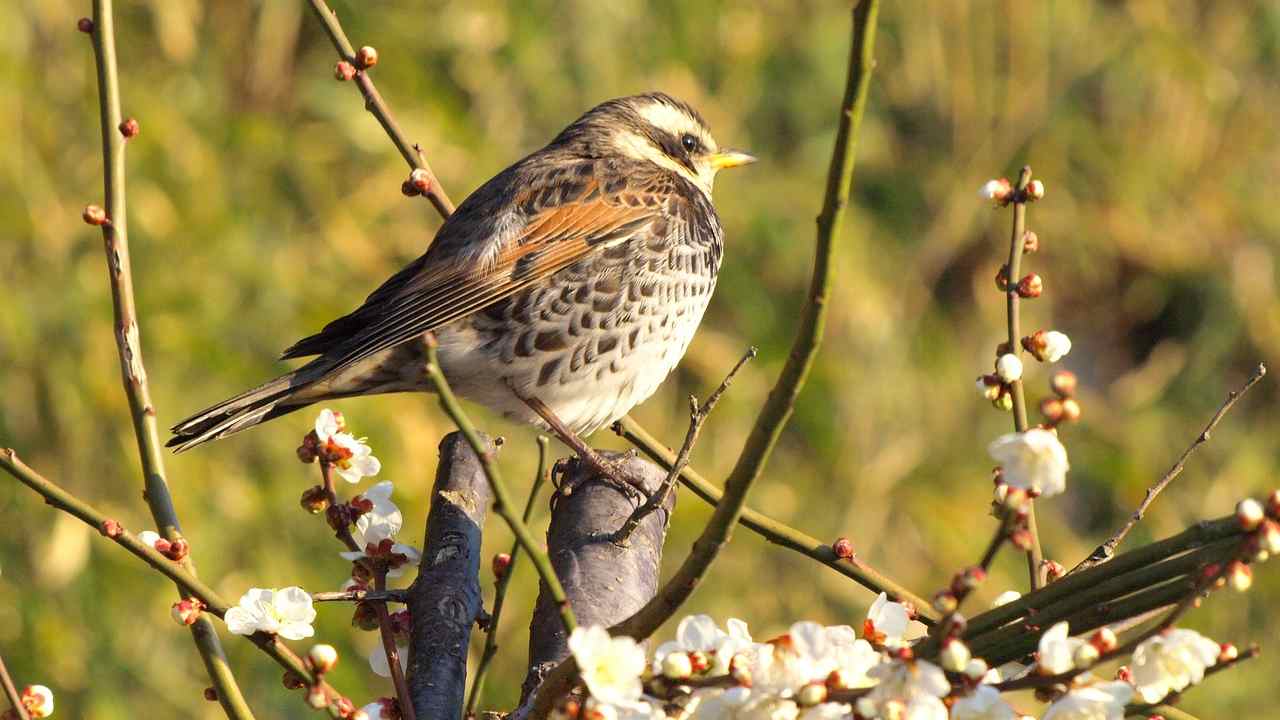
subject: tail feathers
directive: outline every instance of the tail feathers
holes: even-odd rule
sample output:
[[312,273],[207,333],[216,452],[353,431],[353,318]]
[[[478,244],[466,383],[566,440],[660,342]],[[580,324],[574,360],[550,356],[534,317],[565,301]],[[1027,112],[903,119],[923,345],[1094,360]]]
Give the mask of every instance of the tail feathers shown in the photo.
[[165,445],[178,453],[209,441],[222,438],[269,420],[302,408],[322,399],[320,396],[309,396],[305,391],[311,383],[310,379],[302,379],[299,371],[284,375],[211,407],[184,420],[171,429],[174,435]]

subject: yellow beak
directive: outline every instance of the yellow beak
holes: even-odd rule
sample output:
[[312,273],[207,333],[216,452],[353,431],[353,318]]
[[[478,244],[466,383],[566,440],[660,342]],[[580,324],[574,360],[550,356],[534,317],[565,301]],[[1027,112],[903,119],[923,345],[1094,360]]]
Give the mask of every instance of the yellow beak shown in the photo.
[[753,163],[757,161],[756,157],[744,152],[733,150],[725,150],[711,156],[710,161],[711,167],[718,171],[724,169],[737,167]]

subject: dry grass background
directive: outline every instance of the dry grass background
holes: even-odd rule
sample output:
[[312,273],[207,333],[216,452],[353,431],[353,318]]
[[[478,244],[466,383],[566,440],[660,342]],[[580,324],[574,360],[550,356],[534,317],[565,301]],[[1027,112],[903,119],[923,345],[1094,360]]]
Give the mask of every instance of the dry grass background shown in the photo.
[[[851,214],[836,259],[841,276],[821,362],[753,504],[820,537],[851,536],[861,555],[926,593],[978,556],[990,532],[987,441],[1010,426],[972,391],[1003,331],[1003,302],[992,286],[1009,221],[975,199],[980,182],[1030,162],[1049,190],[1030,217],[1045,249],[1029,263],[1046,277],[1046,296],[1027,305],[1025,326],[1062,328],[1077,342],[1065,365],[1082,376],[1085,421],[1064,434],[1073,462],[1069,493],[1039,511],[1047,554],[1070,565],[1110,531],[1187,444],[1226,394],[1280,347],[1275,271],[1280,244],[1280,151],[1273,115],[1280,102],[1280,9],[1268,2],[920,2],[886,5]],[[723,478],[784,355],[809,271],[811,244],[845,65],[848,23],[845,3],[807,0],[335,3],[354,42],[379,48],[378,85],[456,200],[601,99],[651,89],[666,89],[704,110],[721,142],[754,150],[764,161],[721,180],[716,197],[728,234],[727,261],[716,298],[683,366],[635,416],[674,445],[683,436],[685,395],[710,389],[748,343],[762,348],[709,422],[693,461],[710,478]],[[131,229],[143,339],[161,422],[166,424],[278,371],[276,352],[359,302],[380,280],[423,250],[438,223],[427,203],[399,195],[406,168],[351,89],[332,80],[333,50],[300,2],[121,1],[117,21],[125,110],[143,125],[129,152]],[[118,378],[100,240],[78,212],[101,195],[95,88],[90,44],[73,29],[88,2],[46,1],[0,5],[0,99],[8,141],[0,158],[0,254],[6,311],[0,315],[0,443],[135,528],[145,524],[137,465]],[[172,586],[11,482],[0,482],[0,649],[19,678],[55,687],[61,718],[217,717],[188,638],[166,618]],[[292,451],[311,418],[299,415],[169,461],[170,478],[203,576],[230,597],[253,585],[335,589],[346,573],[330,537],[295,504],[316,469],[297,464]],[[799,618],[859,622],[870,595],[840,577],[740,532],[688,609],[744,618],[766,635]],[[1239,497],[1271,489],[1280,448],[1276,382],[1268,379],[1236,410],[1133,536],[1137,543],[1228,512]],[[420,539],[437,440],[449,427],[430,402],[406,396],[341,403],[356,430],[371,437],[409,519],[406,537]],[[1188,621],[1216,639],[1243,642],[1277,637],[1280,578],[1265,566],[1249,595],[1218,595]],[[1276,646],[1188,697],[1184,707],[1212,718],[1259,709],[1275,701]],[[526,565],[515,581],[490,701],[507,706],[517,693],[534,578]],[[318,632],[346,652],[334,682],[357,699],[390,692],[357,657],[375,638],[350,631],[345,610],[323,609]],[[244,642],[227,642],[234,663],[261,718],[302,716],[302,704],[279,689],[278,671]],[[534,460],[533,433],[477,413],[486,428],[509,438],[501,462],[525,486]],[[693,497],[682,495],[667,554],[681,556],[708,513]],[[978,601],[1026,583],[1021,559],[1006,554]],[[496,551],[510,538],[495,520],[487,537]],[[1048,373],[1035,367],[1028,382],[1036,398]]]

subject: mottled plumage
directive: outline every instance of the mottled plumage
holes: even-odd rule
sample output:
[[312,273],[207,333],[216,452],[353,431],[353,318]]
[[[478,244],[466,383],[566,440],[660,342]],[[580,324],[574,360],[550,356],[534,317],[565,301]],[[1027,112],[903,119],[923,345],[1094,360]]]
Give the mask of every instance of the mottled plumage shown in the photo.
[[431,390],[424,371],[426,332],[436,334],[441,369],[457,393],[514,419],[543,425],[522,398],[540,400],[572,431],[586,434],[612,422],[649,397],[681,358],[711,298],[723,251],[722,229],[709,195],[715,171],[751,161],[750,155],[718,151],[702,119],[686,105],[666,95],[652,94],[611,100],[586,113],[546,147],[511,166],[476,190],[441,227],[428,251],[377,288],[359,308],[285,350],[283,358],[316,357],[297,370],[207,410],[175,426],[170,444],[180,450],[235,432],[321,400],[388,392]]

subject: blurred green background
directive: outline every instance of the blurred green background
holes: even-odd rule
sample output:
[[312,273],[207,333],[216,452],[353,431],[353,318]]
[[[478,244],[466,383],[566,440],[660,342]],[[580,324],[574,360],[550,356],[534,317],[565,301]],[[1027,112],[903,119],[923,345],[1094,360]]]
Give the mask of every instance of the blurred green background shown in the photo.
[[[1029,214],[1044,248],[1027,262],[1045,277],[1046,296],[1025,306],[1025,328],[1060,328],[1076,341],[1064,365],[1081,375],[1084,421],[1063,434],[1073,462],[1068,494],[1040,504],[1046,554],[1071,566],[1117,525],[1258,361],[1277,357],[1280,329],[1275,276],[1280,248],[1280,150],[1274,118],[1280,103],[1280,7],[1270,2],[932,2],[885,3],[850,215],[836,255],[839,280],[821,361],[752,504],[821,538],[851,537],[861,556],[926,595],[979,556],[991,530],[988,441],[1012,424],[973,392],[1003,334],[1004,306],[991,281],[1005,251],[1009,217],[976,198],[981,182],[1030,162],[1049,193]],[[377,85],[456,200],[602,99],[661,88],[701,108],[722,143],[752,149],[763,162],[721,178],[716,194],[729,245],[718,293],[681,369],[634,416],[673,445],[683,437],[687,393],[706,394],[748,343],[762,348],[710,420],[693,460],[709,478],[723,479],[785,355],[810,271],[813,232],[846,68],[849,22],[845,2],[788,1],[334,2],[353,42],[378,47]],[[125,114],[142,123],[128,153],[130,229],[146,359],[162,426],[279,372],[278,351],[358,304],[381,280],[424,249],[439,221],[426,202],[399,194],[406,167],[350,86],[333,81],[334,50],[302,2],[120,1],[117,22]],[[100,234],[80,221],[80,209],[103,193],[91,45],[74,27],[89,2],[0,3],[0,97],[8,140],[0,157],[0,254],[6,311],[0,315],[0,444],[137,530],[149,525],[115,356]],[[167,618],[173,586],[14,482],[0,481],[0,650],[21,684],[39,681],[56,689],[59,718],[220,717],[199,691],[208,683],[187,636]],[[328,532],[295,501],[317,472],[292,456],[313,415],[306,412],[167,461],[173,488],[202,576],[231,598],[253,585],[337,589],[347,571]],[[745,618],[760,635],[774,634],[796,619],[859,623],[871,595],[838,575],[740,531],[687,609]],[[1229,512],[1238,498],[1271,490],[1280,447],[1277,384],[1268,378],[1239,406],[1137,529],[1129,546]],[[450,426],[428,399],[401,396],[341,402],[355,431],[369,436],[408,518],[404,539],[419,544],[438,439]],[[1222,641],[1274,640],[1280,627],[1278,568],[1262,567],[1252,593],[1217,595],[1187,623]],[[1273,642],[1259,659],[1188,694],[1184,707],[1212,718],[1269,707],[1280,662]],[[534,573],[521,565],[501,632],[502,653],[486,706],[510,707],[521,679]],[[391,691],[360,659],[375,637],[350,630],[347,608],[323,607],[318,636],[345,651],[334,682],[359,702]],[[227,636],[226,645],[259,717],[305,716],[300,700],[280,689],[278,669],[248,644]],[[484,428],[508,437],[503,466],[522,492],[532,474],[535,434],[474,409]],[[683,494],[666,550],[674,567],[709,514],[707,507]],[[1022,559],[1007,552],[974,606],[1026,582]],[[505,551],[511,536],[494,518],[487,545]],[[1029,368],[1032,400],[1046,393],[1047,370]]]

